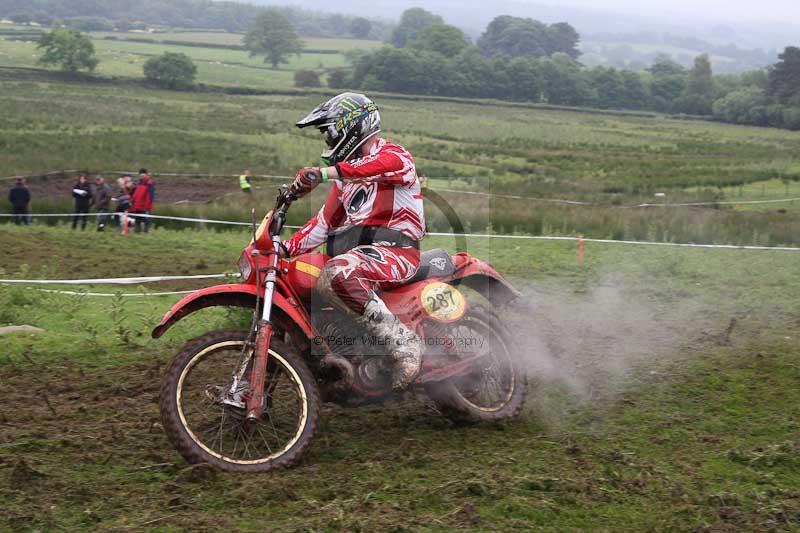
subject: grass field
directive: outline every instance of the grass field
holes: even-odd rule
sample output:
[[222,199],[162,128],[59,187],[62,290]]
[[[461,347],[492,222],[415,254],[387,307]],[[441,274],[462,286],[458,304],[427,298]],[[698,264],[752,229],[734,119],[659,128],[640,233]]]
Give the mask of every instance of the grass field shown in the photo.
[[[185,41],[191,43],[207,43],[211,45],[241,45],[242,35],[219,32],[198,32],[172,32],[149,34],[102,32],[91,32],[99,64],[96,73],[102,76],[120,76],[132,78],[143,78],[143,64],[148,58],[167,52],[183,53],[191,57],[198,67],[197,82],[223,86],[250,87],[260,89],[288,89],[294,87],[294,71],[301,69],[317,70],[320,74],[327,70],[345,65],[347,61],[344,52],[356,49],[370,49],[381,45],[376,41],[337,39],[304,39],[306,49],[339,52],[335,53],[305,53],[288,56],[288,63],[274,69],[259,57],[250,57],[247,51],[163,44],[159,41]],[[0,66],[35,67],[39,55],[33,42],[7,40],[0,37]],[[143,38],[153,42],[140,42]],[[138,39],[134,43],[126,39]]]
[[[506,242],[472,239],[468,249],[511,277],[539,309],[519,327],[521,342],[547,349],[525,350],[534,380],[523,420],[507,426],[454,427],[433,411],[423,397],[353,411],[326,406],[322,431],[306,460],[298,468],[268,476],[229,476],[189,467],[169,446],[158,423],[156,398],[160,372],[183,341],[210,329],[242,323],[243,317],[207,310],[187,319],[160,341],[150,340],[147,332],[176,297],[118,299],[47,294],[23,288],[0,287],[1,321],[43,326],[45,333],[1,336],[0,377],[6,388],[0,425],[0,493],[4,510],[0,529],[196,529],[228,527],[241,530],[444,529],[448,528],[577,530],[796,530],[800,525],[797,388],[800,357],[796,335],[800,320],[800,263],[792,253],[669,249],[588,245],[585,264],[577,265],[573,243]],[[76,277],[228,271],[247,239],[246,233],[156,230],[147,236],[75,233],[65,228],[1,228],[3,277]],[[448,239],[429,239],[426,246],[454,246]],[[127,291],[187,288],[168,284]]]
[[[244,51],[118,41],[98,39],[94,41],[97,56],[100,62],[96,72],[103,76],[121,76],[135,78],[142,78],[143,63],[150,57],[167,52],[185,53],[194,60],[198,68],[197,82],[226,86],[241,86],[265,89],[288,89],[294,87],[293,71],[300,69],[322,70],[344,65],[346,60],[342,54],[304,54],[288,56],[289,63],[274,70],[260,58],[252,58]],[[0,66],[35,66],[38,55],[35,43],[0,40]]]
[[[800,529],[800,412],[796,393],[800,372],[800,263],[797,252],[693,249],[587,244],[585,264],[577,264],[575,243],[469,238],[468,250],[511,278],[537,310],[533,316],[505,315],[518,337],[531,375],[530,398],[521,421],[505,426],[452,426],[422,397],[353,411],[325,406],[321,435],[300,467],[267,477],[228,476],[190,467],[169,447],[157,420],[158,381],[168,361],[184,341],[212,329],[245,324],[246,314],[204,309],[155,342],[148,332],[177,297],[102,297],[46,293],[23,287],[0,286],[0,324],[30,324],[45,332],[0,336],[0,381],[4,386],[4,408],[0,413],[0,530],[92,529],[385,530],[594,530],[791,531]],[[433,198],[439,193],[472,231],[748,244],[800,244],[797,204],[685,209],[621,209],[666,192],[668,202],[773,198],[800,195],[800,133],[661,118],[546,110],[494,104],[402,99],[378,94],[387,136],[412,150],[420,172],[431,177],[426,208],[430,229],[449,230]],[[287,174],[319,158],[320,139],[291,125],[324,97],[320,94],[237,96],[211,92],[184,93],[152,90],[130,81],[80,82],[49,73],[0,70],[0,177],[76,167],[93,172],[147,167],[155,172],[158,191],[156,213],[248,221],[248,208],[231,178],[168,178],[165,172]],[[47,226],[39,220],[27,229],[0,222],[0,278],[69,278],[230,272],[248,238],[245,230],[209,231],[159,222],[148,236],[71,231],[62,224]],[[254,76],[267,86],[284,90],[293,65],[278,71],[214,64],[222,50],[182,47],[203,56],[200,82],[215,79],[212,67]],[[69,210],[71,177],[30,178],[34,212]],[[107,68],[130,69],[157,45],[106,41]],[[467,195],[446,189],[592,201],[598,206],[578,206]],[[34,59],[25,43],[0,42],[0,65],[29,66]],[[290,222],[298,224],[317,209],[325,188],[294,208]],[[267,209],[277,181],[256,180],[255,208]],[[176,282],[122,289],[131,292],[198,288],[202,283]],[[428,238],[425,247],[456,248],[451,238]],[[51,286],[55,289],[115,292],[116,288]]]

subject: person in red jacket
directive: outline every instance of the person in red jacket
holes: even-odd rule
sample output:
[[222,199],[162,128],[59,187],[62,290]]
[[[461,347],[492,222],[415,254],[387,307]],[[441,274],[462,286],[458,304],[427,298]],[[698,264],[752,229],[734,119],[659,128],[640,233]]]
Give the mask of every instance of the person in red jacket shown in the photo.
[[131,195],[131,207],[129,211],[134,217],[135,223],[135,232],[143,231],[147,233],[149,229],[149,217],[135,216],[138,214],[150,215],[152,211],[155,198],[155,185],[151,176],[145,168],[139,170],[139,179]]
[[331,189],[321,210],[284,243],[284,250],[291,256],[307,252],[327,241],[329,255],[334,256],[326,265],[318,286],[323,293],[327,287],[351,310],[357,313],[373,337],[388,340],[394,363],[392,385],[397,391],[406,388],[418,375],[421,363],[421,340],[392,313],[376,292],[401,285],[413,277],[419,267],[419,250],[425,231],[422,193],[413,158],[403,147],[380,137],[380,114],[375,103],[362,94],[344,93],[319,106],[297,124],[299,128],[316,127],[323,133],[328,149],[322,156],[324,167],[309,167],[299,170],[290,190],[299,197],[306,195],[322,181],[331,181]]

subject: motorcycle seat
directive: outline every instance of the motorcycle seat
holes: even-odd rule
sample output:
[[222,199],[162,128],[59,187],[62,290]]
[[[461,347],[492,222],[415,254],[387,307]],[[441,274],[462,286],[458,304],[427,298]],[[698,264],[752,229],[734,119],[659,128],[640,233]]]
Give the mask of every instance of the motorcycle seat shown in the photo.
[[409,284],[431,278],[446,277],[455,273],[456,268],[449,253],[442,249],[432,249],[421,253],[420,258],[420,265],[415,275],[406,282]]

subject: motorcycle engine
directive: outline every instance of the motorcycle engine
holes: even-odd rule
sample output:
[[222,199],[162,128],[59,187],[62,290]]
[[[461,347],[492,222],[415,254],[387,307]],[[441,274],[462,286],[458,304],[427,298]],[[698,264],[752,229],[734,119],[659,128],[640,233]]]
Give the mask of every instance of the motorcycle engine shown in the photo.
[[376,343],[351,317],[338,314],[334,317],[333,313],[321,320],[318,329],[325,342],[335,354],[345,358],[352,364],[355,369],[357,378],[361,386],[367,389],[380,390],[387,388],[390,383],[392,368],[388,351],[385,346]]

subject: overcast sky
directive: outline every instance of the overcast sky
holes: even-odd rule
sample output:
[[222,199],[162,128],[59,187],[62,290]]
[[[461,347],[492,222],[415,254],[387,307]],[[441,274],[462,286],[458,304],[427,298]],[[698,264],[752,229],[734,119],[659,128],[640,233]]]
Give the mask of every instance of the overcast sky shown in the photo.
[[708,19],[735,21],[740,22],[774,20],[796,24],[800,24],[800,0],[639,0],[566,0],[562,2],[551,0],[540,2],[552,5],[571,5],[602,10],[623,10],[628,13],[634,13],[644,15],[674,15],[681,16],[692,15]]

